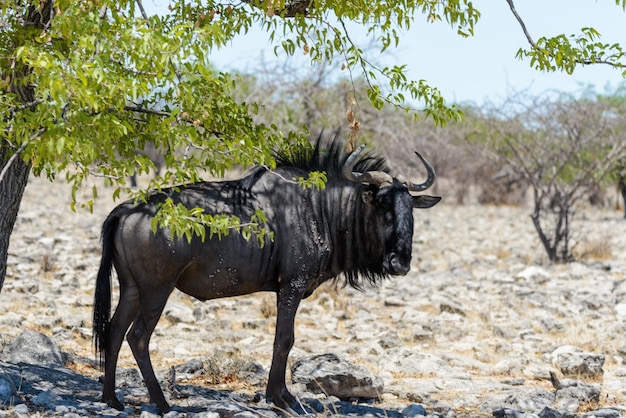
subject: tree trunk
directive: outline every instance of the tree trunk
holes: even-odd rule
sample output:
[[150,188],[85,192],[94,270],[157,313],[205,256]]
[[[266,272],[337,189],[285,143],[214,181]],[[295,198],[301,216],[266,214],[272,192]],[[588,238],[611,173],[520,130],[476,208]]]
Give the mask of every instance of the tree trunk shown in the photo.
[[541,225],[540,218],[541,220],[541,211],[536,208],[531,217],[533,224],[543,246],[548,256],[550,261],[555,262],[557,259],[556,250],[551,241],[547,236],[544,231]]
[[[9,242],[17,216],[30,171],[30,164],[25,163],[20,156],[15,154],[21,151],[16,149],[7,141],[0,137],[0,192],[0,293],[6,276]],[[52,0],[27,1],[27,6],[24,11],[24,26],[43,30],[48,26],[53,15]],[[17,66],[10,71],[10,91],[16,95],[23,104],[34,103],[34,86],[22,82],[22,78],[30,73],[30,68]],[[34,105],[22,111],[36,111]],[[7,74],[0,74],[3,80]],[[41,128],[33,127],[34,132]],[[12,45],[17,48],[20,45]]]
[[620,177],[619,175],[619,183],[618,181],[619,190],[622,194],[622,200],[624,204],[624,219],[626,219],[626,177],[625,175],[621,175]]
[[[7,170],[3,179],[0,183],[0,293],[2,289],[7,270],[7,262],[10,237],[15,223],[25,187],[27,183],[30,170],[30,165],[26,164],[21,158],[16,158],[11,163]],[[0,172],[4,169],[8,162],[10,155],[10,150],[3,146],[0,149]]]
[[540,193],[537,187],[533,183],[533,191],[534,209],[531,218],[536,231],[547,254],[551,262],[556,262],[556,250],[553,246],[550,239],[546,234],[541,224],[542,212],[542,206],[545,194],[544,191]]

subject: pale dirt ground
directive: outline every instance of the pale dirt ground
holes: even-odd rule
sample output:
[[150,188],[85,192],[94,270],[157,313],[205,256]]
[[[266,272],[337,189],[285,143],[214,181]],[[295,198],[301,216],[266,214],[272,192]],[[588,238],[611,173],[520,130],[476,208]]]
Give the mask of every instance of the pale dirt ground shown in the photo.
[[[413,269],[408,276],[390,279],[382,288],[363,291],[325,286],[302,304],[296,319],[296,343],[290,359],[331,351],[384,377],[385,385],[384,403],[393,406],[435,399],[450,404],[456,410],[480,408],[502,380],[524,378],[523,386],[551,388],[545,376],[550,368],[549,355],[558,346],[569,344],[606,356],[601,405],[626,405],[625,371],[626,349],[626,299],[626,222],[618,210],[587,208],[583,213],[585,222],[578,237],[577,252],[586,254],[582,262],[566,265],[549,265],[530,221],[528,208],[449,204],[445,202],[432,209],[416,212]],[[70,189],[65,183],[33,178],[27,187],[10,248],[9,271],[0,299],[0,335],[5,343],[31,328],[53,336],[64,351],[84,358],[94,358],[91,342],[91,313],[94,283],[100,256],[99,229],[108,212],[117,204],[110,200],[110,190],[99,187],[100,197],[92,215],[83,210],[73,214],[69,209]],[[151,342],[153,361],[158,372],[195,358],[252,358],[269,370],[274,327],[274,295],[262,294],[199,303],[175,290]],[[392,350],[408,350],[441,359],[447,368],[405,372],[389,366]],[[212,388],[255,392],[264,388],[227,379],[225,383],[203,382]],[[135,367],[128,345],[124,344],[119,366]],[[519,277],[530,266],[539,266],[548,276]],[[97,376],[101,372],[83,364],[74,366],[86,375]]]

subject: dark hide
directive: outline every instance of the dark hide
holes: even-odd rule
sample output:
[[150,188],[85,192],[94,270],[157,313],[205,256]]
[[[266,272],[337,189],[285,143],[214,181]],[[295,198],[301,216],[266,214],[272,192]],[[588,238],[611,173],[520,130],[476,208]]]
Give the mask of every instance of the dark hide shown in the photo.
[[[346,167],[347,156],[338,142],[333,142],[327,151],[322,151],[319,140],[314,150],[302,148],[293,155],[278,155],[278,167],[273,172],[259,167],[240,180],[191,184],[153,193],[146,203],[125,202],[114,209],[103,224],[103,253],[96,284],[93,332],[95,345],[104,360],[105,373],[102,400],[117,409],[124,409],[115,395],[115,371],[120,348],[125,336],[141,371],[152,402],[164,413],[170,409],[155,376],[148,351],[149,341],[170,294],[175,288],[201,300],[234,296],[262,291],[277,293],[277,316],[274,349],[266,395],[279,409],[288,410],[297,402],[284,383],[287,358],[294,341],[294,320],[300,301],[308,296],[323,282],[343,274],[349,285],[359,288],[363,281],[376,284],[390,275],[405,275],[410,269],[413,228],[412,208],[429,208],[439,201],[438,197],[410,195],[406,184],[390,176],[383,160],[379,158],[354,155]],[[265,212],[268,227],[274,234],[274,239],[261,248],[255,239],[247,241],[235,232],[218,239],[171,239],[168,230],[151,231],[151,220],[167,197],[190,208],[201,207],[206,213],[235,215],[245,222],[259,209]],[[325,190],[303,189],[291,179],[308,176],[309,171],[326,171],[328,180]],[[120,288],[119,303],[111,319],[111,289],[110,280],[112,265],[117,272]],[[387,181],[356,182],[354,177],[370,171]],[[423,190],[434,182],[434,172],[428,164],[429,180],[414,190]]]

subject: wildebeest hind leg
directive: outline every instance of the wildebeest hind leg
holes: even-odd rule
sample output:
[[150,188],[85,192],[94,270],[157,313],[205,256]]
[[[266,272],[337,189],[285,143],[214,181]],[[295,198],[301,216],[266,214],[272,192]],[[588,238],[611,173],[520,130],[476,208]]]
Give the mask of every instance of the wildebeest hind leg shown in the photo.
[[153,291],[151,297],[147,300],[145,298],[141,300],[138,314],[127,336],[128,342],[141,372],[146,386],[148,390],[151,402],[156,404],[162,414],[169,411],[170,407],[165,398],[154,372],[149,353],[149,342],[167,300],[173,288],[169,289],[160,289],[156,292]]
[[287,360],[290,351],[294,343],[294,321],[297,310],[302,297],[302,290],[286,281],[279,290],[277,297],[277,319],[272,362],[267,387],[266,394],[268,401],[273,402],[276,407],[290,413],[295,412],[291,409],[296,403],[296,399],[287,389],[285,380]]
[[123,410],[123,405],[118,399],[115,394],[116,366],[122,342],[127,331],[132,321],[136,316],[139,304],[139,293],[134,285],[130,287],[126,285],[120,279],[120,300],[109,325],[109,330],[106,350],[104,383],[103,388],[102,401],[114,408],[119,410]]

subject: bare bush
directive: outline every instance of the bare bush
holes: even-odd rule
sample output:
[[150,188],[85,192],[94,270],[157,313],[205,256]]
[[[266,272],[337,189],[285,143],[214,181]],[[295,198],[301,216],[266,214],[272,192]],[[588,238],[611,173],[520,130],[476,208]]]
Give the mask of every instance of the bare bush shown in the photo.
[[596,194],[598,186],[626,155],[626,125],[614,103],[594,96],[575,97],[561,93],[543,95],[539,97],[516,96],[502,106],[487,109],[485,114],[490,123],[488,144],[500,157],[505,165],[528,180],[533,191],[533,210],[531,218],[541,241],[551,261],[566,262],[573,259],[571,247],[572,222],[579,202]]

